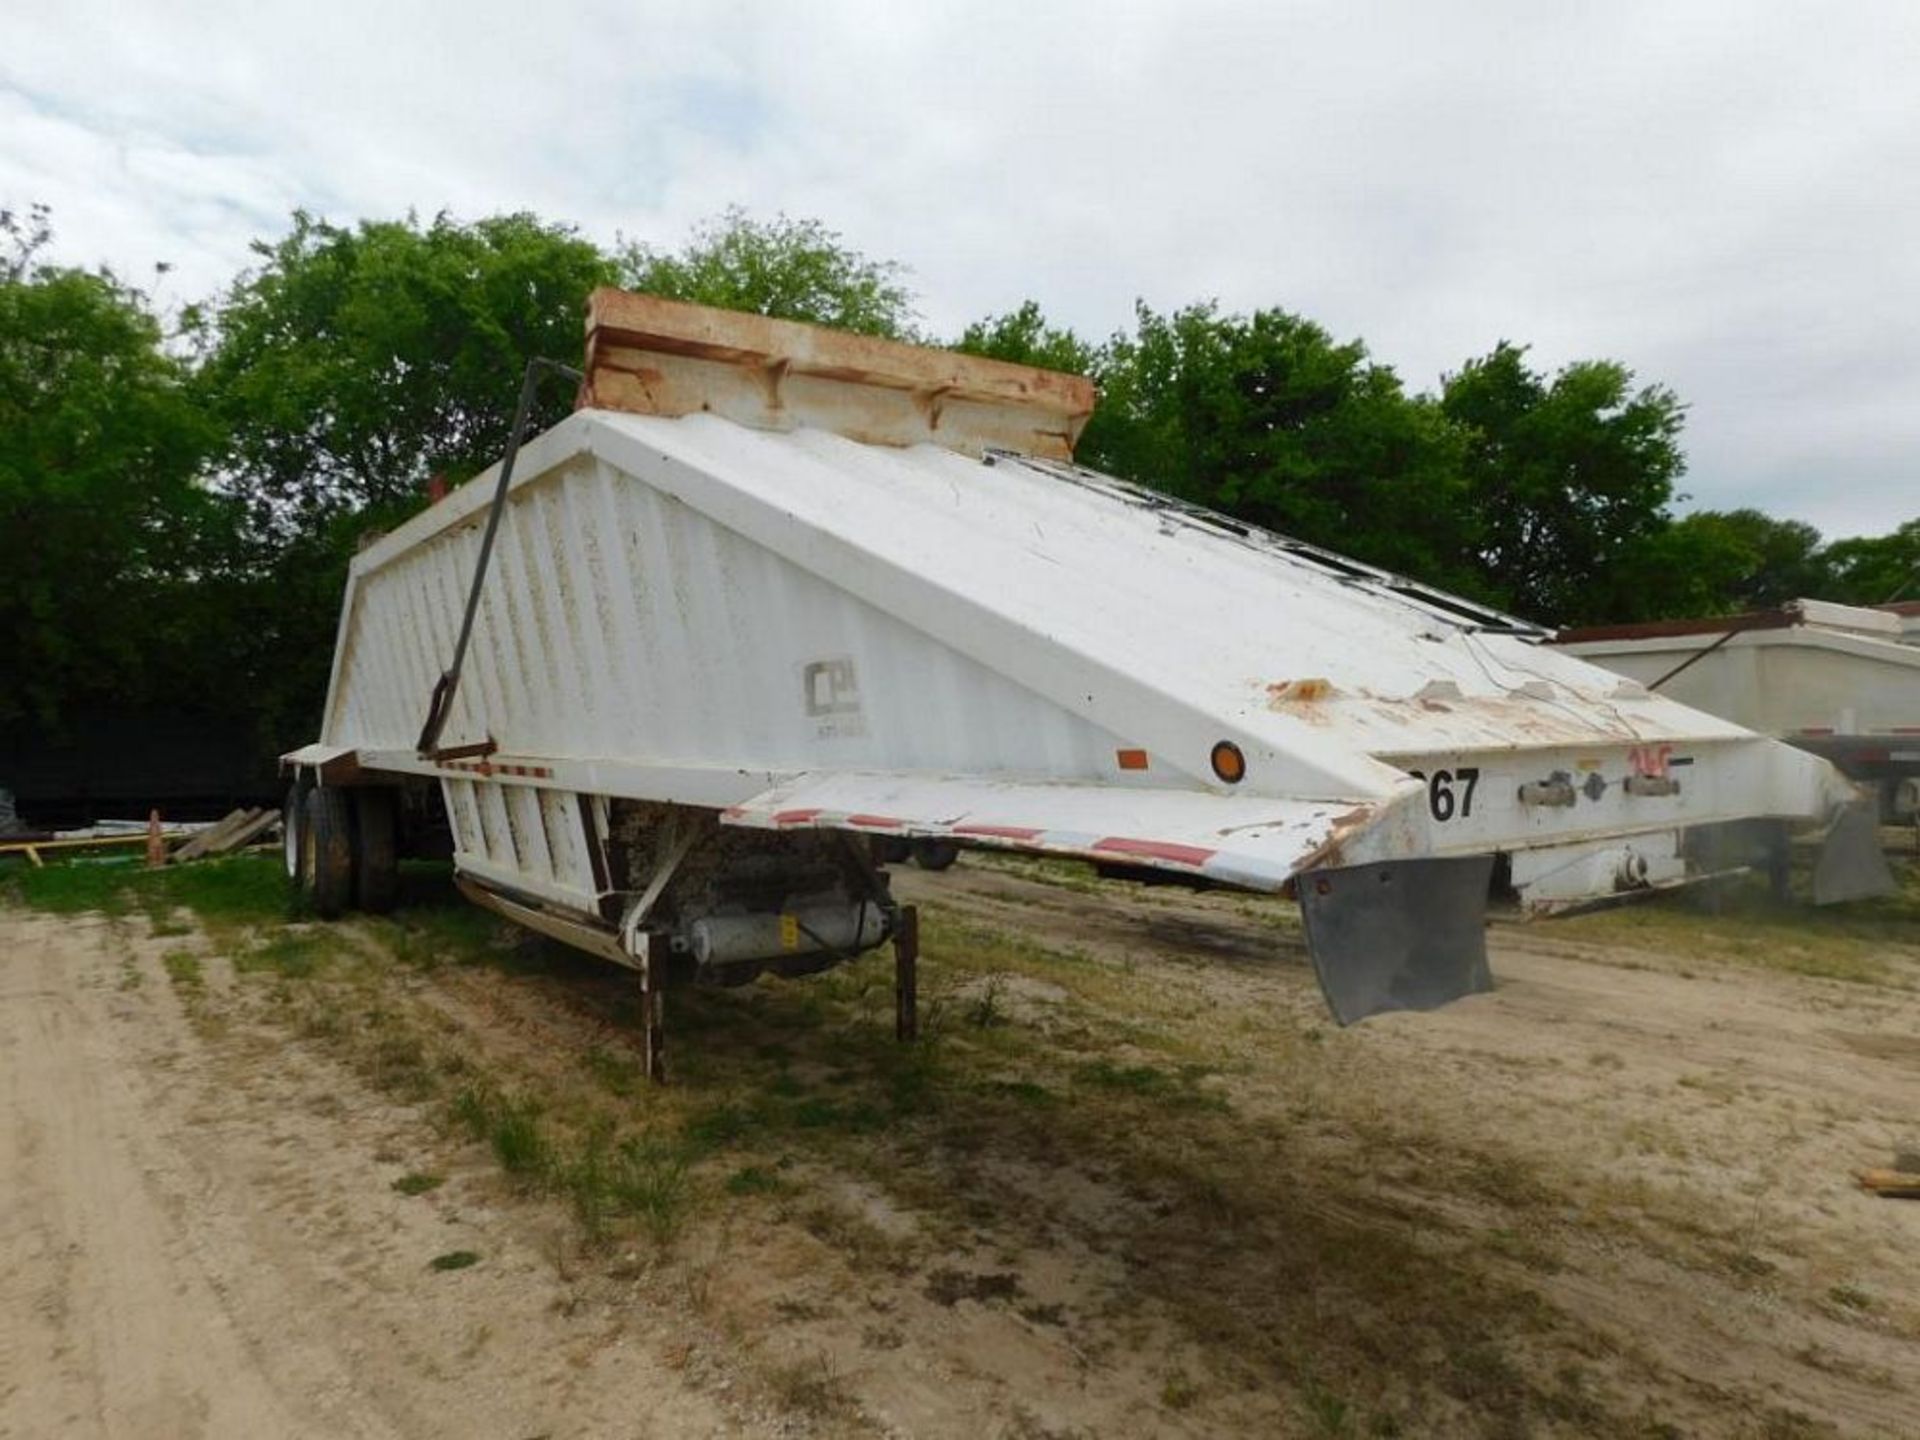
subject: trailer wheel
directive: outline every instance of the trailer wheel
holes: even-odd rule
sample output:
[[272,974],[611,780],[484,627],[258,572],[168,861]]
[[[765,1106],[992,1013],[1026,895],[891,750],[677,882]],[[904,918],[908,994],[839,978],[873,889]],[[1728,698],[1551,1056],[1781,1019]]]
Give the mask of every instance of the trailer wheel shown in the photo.
[[398,812],[396,792],[385,787],[368,787],[353,791],[354,830],[353,839],[353,885],[355,904],[364,912],[384,914],[393,909],[398,895]]
[[960,852],[960,846],[953,841],[933,839],[924,839],[913,842],[913,859],[920,868],[931,871],[944,871],[955,863]]
[[320,786],[308,791],[302,808],[301,847],[303,874],[303,892],[317,917],[330,920],[336,918],[351,904],[353,888],[352,816],[348,796],[340,788]]
[[296,889],[305,889],[305,872],[303,843],[304,821],[304,803],[309,788],[302,779],[297,778],[289,785],[281,813],[281,820],[283,831],[283,856],[286,875]]

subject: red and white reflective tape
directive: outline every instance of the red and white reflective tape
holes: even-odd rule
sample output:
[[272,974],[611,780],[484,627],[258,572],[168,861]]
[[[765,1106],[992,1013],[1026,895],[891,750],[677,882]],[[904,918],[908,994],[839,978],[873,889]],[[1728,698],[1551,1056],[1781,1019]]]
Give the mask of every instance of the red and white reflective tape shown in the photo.
[[484,759],[473,761],[441,761],[441,769],[469,772],[483,777],[506,776],[521,778],[550,779],[553,773],[550,767],[510,763],[502,763]]
[[1217,849],[1167,840],[1128,836],[1105,836],[1019,825],[909,821],[899,817],[861,812],[835,812],[812,807],[768,812],[733,807],[724,812],[725,819],[762,828],[830,828],[887,833],[904,831],[917,836],[963,840],[998,848],[1024,848],[1076,855],[1098,861],[1137,861],[1206,874],[1219,860],[1222,871],[1236,875],[1247,873],[1245,858],[1223,857]]

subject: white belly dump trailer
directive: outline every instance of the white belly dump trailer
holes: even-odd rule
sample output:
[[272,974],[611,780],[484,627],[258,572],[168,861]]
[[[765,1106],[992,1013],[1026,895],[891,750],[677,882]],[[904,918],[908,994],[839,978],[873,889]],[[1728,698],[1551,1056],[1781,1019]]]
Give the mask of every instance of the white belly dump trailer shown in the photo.
[[1296,895],[1325,997],[1343,1023],[1385,1009],[1430,1007],[1489,986],[1482,922],[1490,888],[1540,910],[1680,883],[1698,872],[1691,837],[1764,817],[1829,823],[1854,797],[1830,765],[1555,650],[1526,622],[1073,465],[1070,453],[1094,394],[1080,378],[607,290],[592,300],[577,413],[352,561],[320,741],[291,754],[289,866],[325,911],[390,902],[397,796],[430,785],[443,800],[462,888],[519,921],[640,971],[653,1018],[665,981],[819,969],[910,931],[871,843],[928,840],[1072,856],[1143,875]]
[[1821,755],[1857,782],[1876,790],[1883,820],[1913,819],[1920,810],[1920,604],[1856,607],[1803,598],[1776,609],[1727,616],[1562,631],[1556,642],[1571,652],[1688,704]]

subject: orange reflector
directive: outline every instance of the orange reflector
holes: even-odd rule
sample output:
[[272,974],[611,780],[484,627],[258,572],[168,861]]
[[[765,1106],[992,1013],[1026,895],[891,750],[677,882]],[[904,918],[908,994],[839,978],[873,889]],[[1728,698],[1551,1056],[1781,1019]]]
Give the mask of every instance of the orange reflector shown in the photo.
[[1130,748],[1124,748],[1116,750],[1117,767],[1122,770],[1145,770],[1149,768],[1148,754],[1144,749]]
[[1244,778],[1246,766],[1243,753],[1237,745],[1230,741],[1223,740],[1215,744],[1211,752],[1211,763],[1215,774],[1223,781],[1229,784],[1236,784]]

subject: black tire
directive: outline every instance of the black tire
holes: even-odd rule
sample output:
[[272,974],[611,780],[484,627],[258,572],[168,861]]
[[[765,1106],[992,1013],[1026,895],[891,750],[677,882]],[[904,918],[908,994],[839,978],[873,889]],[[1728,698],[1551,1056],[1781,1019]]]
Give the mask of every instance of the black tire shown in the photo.
[[309,788],[302,779],[296,778],[288,788],[281,814],[283,830],[283,858],[286,875],[294,888],[304,890],[305,869],[302,836],[304,820],[304,803]]
[[931,871],[942,871],[952,866],[958,858],[961,848],[956,842],[936,839],[921,839],[913,843],[913,859],[920,868]]
[[384,914],[395,908],[398,892],[398,797],[394,789],[370,787],[353,791],[354,828],[353,865],[354,898],[358,908],[369,913]]
[[351,905],[353,894],[352,812],[348,794],[339,788],[320,786],[308,791],[302,812],[303,891],[316,916],[330,920],[338,917]]

